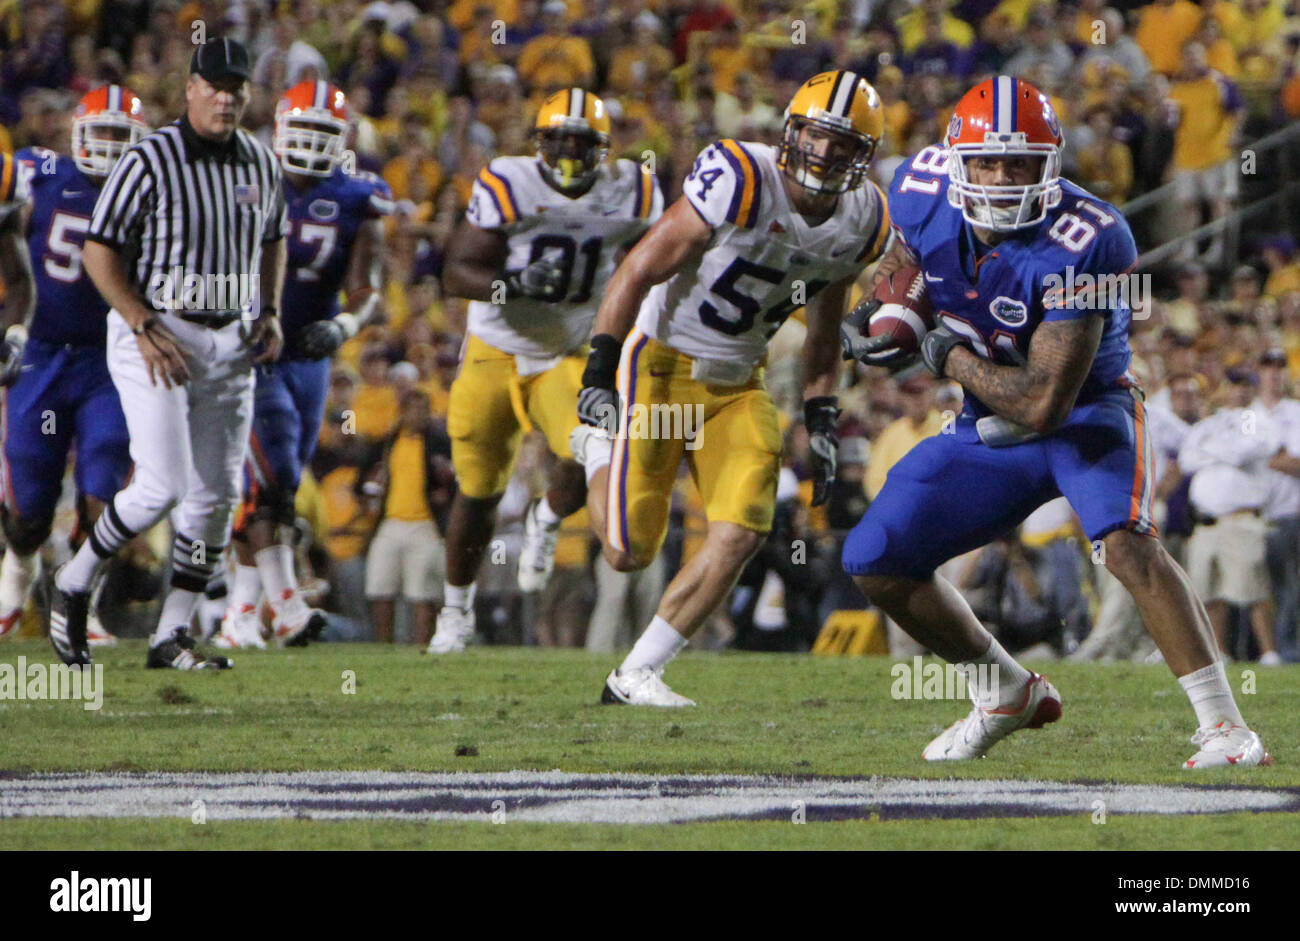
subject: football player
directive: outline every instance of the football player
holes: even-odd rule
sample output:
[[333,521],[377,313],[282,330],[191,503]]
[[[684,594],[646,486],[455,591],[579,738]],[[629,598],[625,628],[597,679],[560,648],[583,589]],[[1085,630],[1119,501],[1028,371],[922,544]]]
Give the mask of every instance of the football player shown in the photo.
[[[17,255],[31,260],[35,286],[34,314],[26,318],[20,304],[6,305],[6,358],[0,383],[5,386],[5,502],[0,511],[7,547],[0,578],[0,636],[16,627],[38,569],[37,551],[49,536],[70,450],[75,442],[78,533],[88,533],[106,504],[125,483],[130,469],[129,438],[118,396],[105,361],[107,306],[81,265],[84,239],[101,186],[125,150],[149,133],[141,100],[125,87],[111,85],[92,90],[81,99],[73,114],[70,157],[42,148],[22,149],[15,156],[25,203],[6,226],[5,243],[0,249],[6,269]],[[94,615],[97,598],[93,597],[86,635],[92,645],[115,641]],[[11,168],[0,169],[0,193]],[[18,293],[4,271],[10,294]],[[57,651],[61,639],[52,635]]]
[[[299,593],[292,546],[295,498],[303,468],[310,460],[318,440],[328,386],[331,355],[380,313],[380,282],[383,258],[382,218],[394,210],[389,186],[371,172],[351,172],[345,165],[345,143],[349,128],[346,97],[338,88],[323,81],[305,81],[288,90],[277,104],[273,146],[284,171],[284,189],[291,229],[281,315],[285,337],[285,354],[258,373],[246,477],[246,499],[233,533],[237,563],[225,618],[214,643],[222,647],[263,647],[259,602],[264,590],[272,611],[272,633],[280,646],[320,633],[325,615],[309,606]],[[340,287],[346,294],[347,309],[340,309]]]
[[510,478],[522,435],[534,427],[543,433],[557,462],[546,496],[530,505],[525,520],[525,542],[519,565],[519,586],[526,591],[540,589],[551,572],[559,521],[582,506],[586,493],[582,470],[571,458],[569,439],[592,320],[622,251],[638,240],[662,213],[663,197],[653,173],[628,159],[606,162],[611,122],[602,99],[575,87],[546,98],[535,122],[536,156],[497,157],[477,177],[465,220],[452,239],[443,275],[447,293],[471,299],[467,339],[458,376],[451,387],[448,426],[459,490],[452,507],[446,536],[447,586],[430,653],[461,651],[474,630],[475,578],[493,529],[495,510]]
[[814,464],[814,503],[824,502],[835,477],[839,330],[850,288],[865,267],[882,252],[890,232],[886,197],[865,176],[883,132],[883,109],[874,88],[853,72],[838,70],[815,75],[798,90],[788,108],[780,147],[723,139],[707,146],[684,183],[684,194],[620,266],[602,300],[585,372],[573,444],[590,480],[589,508],[608,562],[622,572],[645,567],[665,539],[673,482],[684,455],[706,506],[708,525],[705,543],[670,583],[652,621],[621,665],[608,676],[601,702],[670,707],[694,704],[665,685],[661,671],[724,598],[772,525],[782,445],[775,406],[764,386],[763,362],[768,341],[792,312],[806,305],[807,334],[803,348],[804,409]]
[[1118,210],[1061,177],[1061,128],[1047,98],[1025,81],[1001,75],[972,88],[958,103],[942,146],[929,146],[896,170],[890,197],[897,240],[883,270],[905,262],[920,264],[938,323],[922,340],[920,356],[933,375],[962,383],[967,400],[953,433],[927,438],[893,467],[883,489],[846,541],[842,560],[865,594],[920,643],[956,665],[996,665],[996,670],[969,669],[974,708],[924,749],[927,761],[979,758],[1008,733],[1056,721],[1061,712],[1060,696],[1050,682],[1019,665],[986,630],[954,587],[934,573],[938,564],[1004,535],[1043,502],[1063,494],[1078,515],[1098,557],[1131,593],[1153,638],[1190,699],[1199,723],[1188,768],[1267,764],[1270,758],[1239,712],[1215,649],[1206,612],[1183,572],[1158,542],[1152,516],[1152,448],[1142,393],[1129,370],[1130,293],[1120,288],[1138,258],[1130,229]]

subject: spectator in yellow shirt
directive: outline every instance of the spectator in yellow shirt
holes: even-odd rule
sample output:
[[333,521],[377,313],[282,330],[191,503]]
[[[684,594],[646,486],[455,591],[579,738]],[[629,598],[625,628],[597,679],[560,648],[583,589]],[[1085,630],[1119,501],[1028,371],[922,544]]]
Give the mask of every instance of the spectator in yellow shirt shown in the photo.
[[396,394],[388,378],[389,361],[385,349],[379,345],[374,345],[363,351],[361,358],[361,385],[356,391],[353,401],[353,409],[355,413],[355,433],[372,440],[381,440],[391,432],[398,419],[398,404]]
[[1109,202],[1117,205],[1126,201],[1133,182],[1132,152],[1114,136],[1112,116],[1108,105],[1099,105],[1092,108],[1084,118],[1093,136],[1093,142],[1079,152],[1078,159],[1079,182],[1094,194]]
[[594,60],[590,46],[585,39],[568,35],[565,23],[567,7],[563,0],[548,0],[542,7],[543,34],[525,44],[518,61],[519,74],[525,85],[533,91],[551,91],[573,86],[588,87],[594,78]]
[[1264,260],[1270,272],[1263,288],[1263,294],[1269,298],[1280,299],[1286,293],[1300,290],[1300,262],[1297,258],[1297,247],[1295,239],[1286,233],[1266,240],[1262,246]]
[[935,397],[934,383],[927,376],[917,376],[900,385],[903,415],[885,427],[871,446],[866,475],[866,492],[873,501],[883,488],[889,470],[919,442],[941,431],[944,419],[941,413],[934,407]]
[[672,52],[661,43],[661,25],[657,17],[648,11],[644,11],[633,19],[633,34],[631,43],[620,47],[613,54],[608,75],[608,85],[619,94],[645,96],[651,88],[666,80],[673,66]]
[[925,40],[925,24],[928,13],[938,14],[941,18],[941,37],[963,49],[969,48],[975,40],[974,29],[966,22],[948,13],[946,9],[953,4],[954,0],[922,0],[915,9],[899,18],[896,23],[903,53],[909,54]]
[[1157,0],[1157,2],[1140,9],[1135,38],[1139,46],[1146,54],[1154,70],[1166,75],[1172,75],[1179,71],[1183,46],[1196,33],[1203,16],[1202,10],[1189,0]]

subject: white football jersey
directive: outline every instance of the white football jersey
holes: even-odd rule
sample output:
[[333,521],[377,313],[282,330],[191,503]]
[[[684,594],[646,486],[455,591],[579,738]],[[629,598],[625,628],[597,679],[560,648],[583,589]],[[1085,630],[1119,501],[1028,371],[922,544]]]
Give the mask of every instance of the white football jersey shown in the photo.
[[877,186],[870,182],[840,196],[834,215],[813,228],[791,206],[782,183],[776,147],[726,139],[713,143],[701,153],[684,184],[684,195],[713,231],[712,242],[697,266],[653,287],[640,308],[636,325],[642,332],[692,357],[758,365],[769,341],[789,315],[827,285],[858,273],[883,251],[890,230],[886,199]]
[[622,159],[603,165],[593,186],[578,198],[569,198],[546,183],[536,157],[515,156],[495,158],[475,180],[466,218],[478,227],[503,231],[508,238],[507,270],[518,270],[543,257],[559,259],[568,275],[560,293],[565,300],[552,302],[523,297],[497,304],[473,300],[468,307],[468,330],[496,348],[512,354],[542,358],[565,354],[587,341],[604,289],[615,269],[615,254],[645,232],[663,213],[663,195],[652,172],[634,161]]

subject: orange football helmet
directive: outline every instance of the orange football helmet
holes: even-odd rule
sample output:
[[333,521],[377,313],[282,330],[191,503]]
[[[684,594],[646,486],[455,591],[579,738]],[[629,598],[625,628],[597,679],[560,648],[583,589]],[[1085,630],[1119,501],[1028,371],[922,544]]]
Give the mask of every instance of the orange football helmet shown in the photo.
[[[957,104],[944,140],[948,151],[949,201],[972,224],[997,231],[1009,231],[1042,222],[1048,210],[1060,202],[1060,152],[1064,142],[1059,122],[1047,97],[1030,83],[1008,76],[996,76],[972,88]],[[970,181],[965,160],[974,157],[1026,156],[1043,158],[1039,182],[1026,185],[977,185]]]
[[145,137],[151,130],[144,118],[144,109],[140,98],[124,86],[108,85],[90,91],[81,99],[74,112],[71,136],[71,154],[78,169],[90,176],[106,177],[127,149]]
[[285,171],[311,176],[326,177],[332,175],[343,160],[344,148],[349,125],[346,98],[340,89],[324,81],[305,81],[288,90],[277,105],[273,147]]

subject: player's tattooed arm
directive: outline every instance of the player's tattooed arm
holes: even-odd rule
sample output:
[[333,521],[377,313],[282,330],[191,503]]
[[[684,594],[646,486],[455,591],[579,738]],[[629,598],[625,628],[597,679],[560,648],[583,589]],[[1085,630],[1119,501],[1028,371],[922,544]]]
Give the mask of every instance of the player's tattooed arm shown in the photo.
[[358,330],[382,317],[381,297],[384,234],[382,221],[378,219],[369,219],[361,225],[352,248],[345,284],[348,306],[336,319],[341,322],[348,337],[354,336]]
[[1103,333],[1104,319],[1095,315],[1040,324],[1032,335],[1027,361],[1024,366],[1003,366],[981,358],[965,347],[953,347],[944,364],[944,375],[957,381],[999,415],[1042,433],[1050,432],[1065,421],[1089,372]]
[[443,290],[447,295],[473,300],[492,301],[498,285],[503,279],[503,268],[508,255],[508,240],[504,233],[496,230],[484,229],[462,220],[453,233],[448,245],[448,252],[443,272]]
[[643,299],[652,287],[667,280],[688,265],[699,260],[712,241],[712,229],[683,196],[677,200],[637,243],[617,268],[606,289],[593,329],[593,335],[608,334],[621,342],[631,330]]
[[879,284],[892,272],[909,265],[919,265],[919,260],[908,248],[902,239],[896,233],[891,233],[887,249],[883,254],[872,275],[872,287]]

